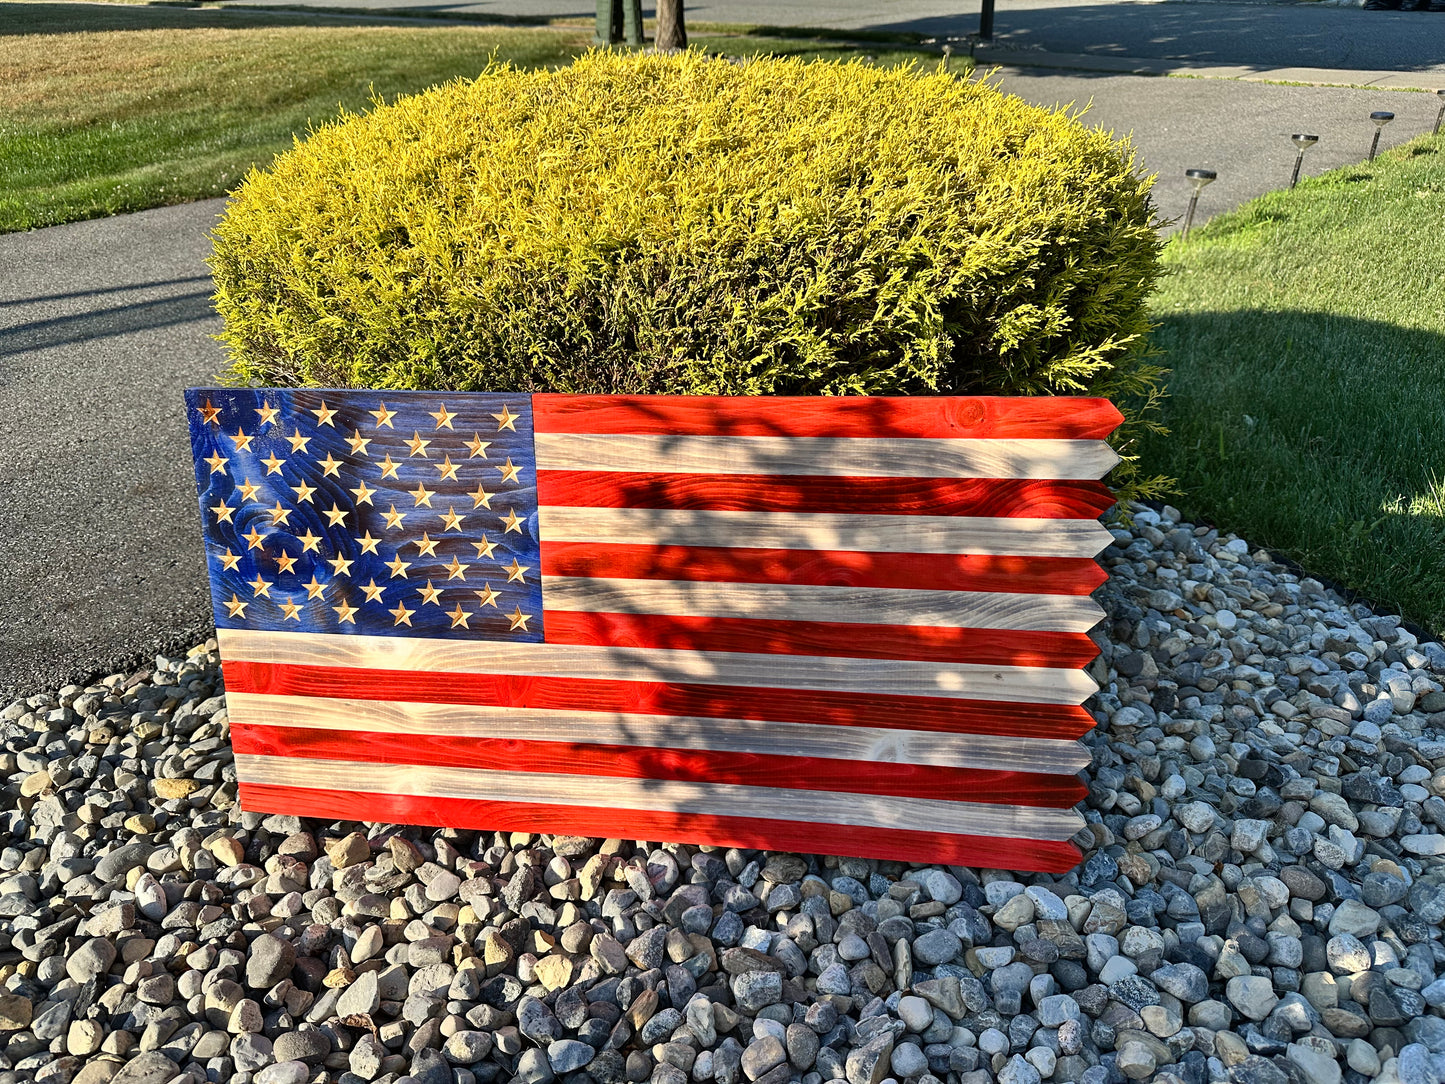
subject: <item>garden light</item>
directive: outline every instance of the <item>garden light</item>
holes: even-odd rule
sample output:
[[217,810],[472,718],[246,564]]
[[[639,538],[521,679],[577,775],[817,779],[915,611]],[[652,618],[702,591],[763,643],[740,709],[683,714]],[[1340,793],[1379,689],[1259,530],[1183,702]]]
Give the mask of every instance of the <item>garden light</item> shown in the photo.
[[1436,119],[1432,135],[1433,134],[1439,135],[1442,119],[1445,119],[1445,89],[1439,89],[1435,93],[1442,98],[1442,103]]
[[1370,113],[1370,119],[1377,127],[1372,141],[1368,160],[1371,161],[1375,158],[1381,133],[1384,126],[1395,118],[1395,113],[1387,111],[1378,111]]
[[1290,137],[1297,149],[1297,156],[1294,164],[1290,187],[1294,188],[1297,184],[1305,151],[1316,144],[1319,140],[1318,135],[1302,134],[1295,134]]
[[1192,223],[1197,205],[1202,189],[1216,179],[1217,174],[1214,170],[1196,169],[1189,169],[1185,171],[1186,178],[1193,184],[1194,191],[1189,204],[1182,236],[1187,239]]

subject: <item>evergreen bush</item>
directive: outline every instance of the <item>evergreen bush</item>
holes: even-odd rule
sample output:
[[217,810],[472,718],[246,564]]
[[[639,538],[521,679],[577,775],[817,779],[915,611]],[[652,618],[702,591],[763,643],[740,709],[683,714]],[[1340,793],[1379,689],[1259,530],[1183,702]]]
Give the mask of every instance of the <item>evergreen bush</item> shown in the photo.
[[[1148,179],[1135,171],[1127,146],[1073,118],[940,71],[775,59],[728,63],[693,52],[670,56],[596,51],[557,71],[491,66],[476,80],[452,82],[321,128],[238,187],[215,234],[216,297],[236,382],[310,386],[696,394],[1095,394],[1112,396],[1131,419],[1116,442],[1127,457],[1132,432],[1148,425],[1161,371],[1147,362],[1145,302],[1159,271]],[[1130,497],[1152,491],[1128,461],[1112,479]]]

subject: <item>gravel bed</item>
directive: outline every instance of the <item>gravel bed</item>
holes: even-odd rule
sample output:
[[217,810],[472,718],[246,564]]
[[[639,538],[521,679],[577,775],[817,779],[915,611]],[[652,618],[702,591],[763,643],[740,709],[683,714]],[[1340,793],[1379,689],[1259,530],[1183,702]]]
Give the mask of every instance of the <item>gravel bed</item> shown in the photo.
[[1186,524],[1168,510],[1141,510],[1108,551],[1095,716],[1081,867],[1063,877],[650,843],[321,822],[240,812],[214,641],[146,671],[30,697],[3,708],[0,880],[0,1084],[168,1084],[172,1081],[642,1084],[823,1084],[1036,1084],[1040,1081],[1438,1082],[1445,1078],[1445,833],[1445,649],[1285,568],[1240,540]]

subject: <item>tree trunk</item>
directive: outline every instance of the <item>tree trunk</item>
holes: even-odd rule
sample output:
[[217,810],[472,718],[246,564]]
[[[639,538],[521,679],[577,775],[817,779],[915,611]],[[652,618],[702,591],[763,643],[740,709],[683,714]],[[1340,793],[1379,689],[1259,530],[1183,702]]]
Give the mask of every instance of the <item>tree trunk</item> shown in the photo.
[[658,51],[669,51],[687,48],[687,40],[684,17],[684,0],[656,0],[656,24],[655,45]]

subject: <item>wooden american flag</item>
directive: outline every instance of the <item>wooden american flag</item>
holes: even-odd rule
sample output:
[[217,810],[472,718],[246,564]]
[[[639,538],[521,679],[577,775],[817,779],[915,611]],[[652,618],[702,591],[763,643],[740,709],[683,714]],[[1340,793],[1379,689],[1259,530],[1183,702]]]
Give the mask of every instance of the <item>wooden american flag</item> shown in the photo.
[[1086,633],[1103,615],[1089,595],[1106,577],[1094,558],[1111,540],[1097,518],[1113,501],[1100,479],[1118,460],[1104,440],[1122,418],[1108,401],[1072,398],[709,398],[204,388],[186,394],[241,802],[248,809],[318,817],[660,840],[1050,871],[1074,866],[1089,713],[1080,705],[1096,688],[1082,669],[1097,652]]

